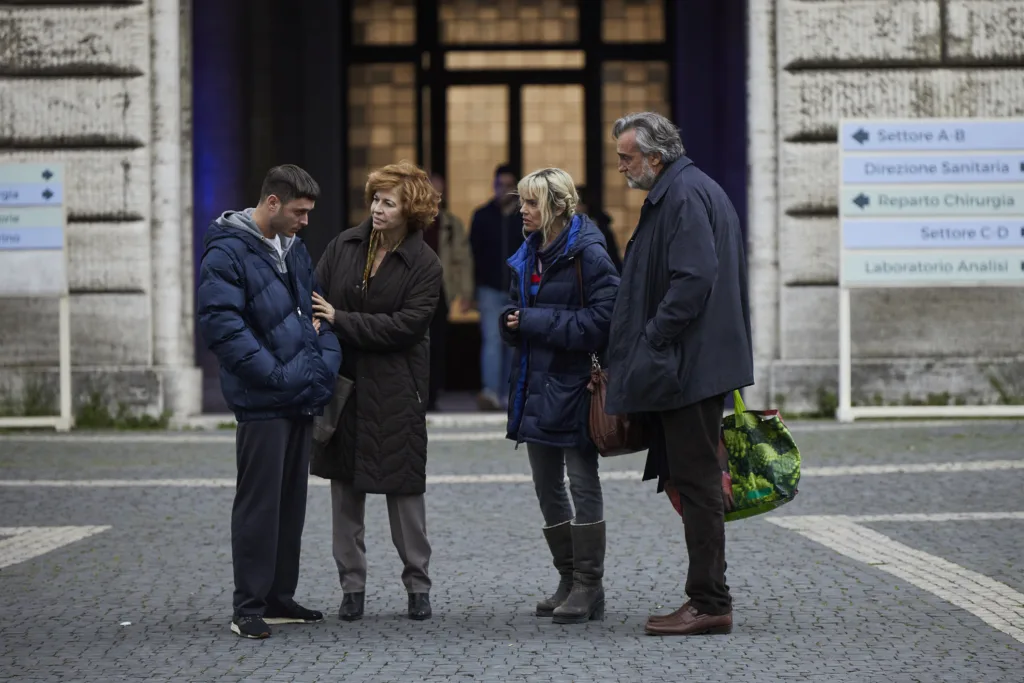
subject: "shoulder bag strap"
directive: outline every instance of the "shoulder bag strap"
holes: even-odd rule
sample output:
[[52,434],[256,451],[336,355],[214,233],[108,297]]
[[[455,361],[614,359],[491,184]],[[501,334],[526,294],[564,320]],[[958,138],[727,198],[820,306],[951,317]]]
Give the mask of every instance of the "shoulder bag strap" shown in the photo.
[[581,300],[583,307],[587,307],[587,301],[583,283],[582,273],[581,256],[575,257],[577,281],[579,286]]
[[[583,283],[582,272],[582,254],[574,258],[575,261],[577,280],[580,291],[581,300],[584,308],[587,306],[587,300]],[[592,369],[600,373],[601,369],[600,362],[595,352],[591,352],[590,354],[592,365]]]

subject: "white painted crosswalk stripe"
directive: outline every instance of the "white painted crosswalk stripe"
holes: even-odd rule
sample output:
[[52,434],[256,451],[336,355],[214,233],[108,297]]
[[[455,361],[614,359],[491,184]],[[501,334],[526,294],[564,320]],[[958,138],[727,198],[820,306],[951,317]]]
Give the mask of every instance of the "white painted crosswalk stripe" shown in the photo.
[[[996,460],[967,462],[894,464],[803,468],[802,478],[850,476],[870,476],[898,474],[931,474],[985,472],[1024,469],[1024,460]],[[0,487],[105,488],[110,487],[148,487],[229,488],[235,486],[235,478],[150,478],[144,479],[67,479],[60,480],[22,479],[0,480]],[[523,484],[532,482],[531,475],[524,473],[494,473],[490,474],[450,474],[428,475],[427,482],[432,485],[500,484]],[[599,475],[603,481],[641,481],[642,470],[605,470]],[[310,486],[326,486],[330,482],[317,478],[310,478]]]
[[[839,553],[897,577],[969,612],[991,626],[1024,643],[1024,595],[1005,584],[946,560],[902,544],[881,533],[860,525],[863,521],[894,521],[895,516],[904,521],[952,521],[956,514],[906,516],[882,515],[870,517],[849,518],[838,516],[778,516],[765,518],[771,523],[796,532]],[[988,513],[990,518],[1024,518],[1024,513]]]
[[52,527],[0,527],[0,538],[0,548],[0,569],[22,562],[55,550],[60,547],[81,540],[98,533],[108,530],[110,526],[56,526]]

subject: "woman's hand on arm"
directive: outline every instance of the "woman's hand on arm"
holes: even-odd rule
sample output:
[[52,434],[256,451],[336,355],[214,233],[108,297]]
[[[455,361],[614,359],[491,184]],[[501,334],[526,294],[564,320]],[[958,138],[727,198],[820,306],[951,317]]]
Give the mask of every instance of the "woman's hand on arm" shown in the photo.
[[329,324],[333,325],[335,320],[335,308],[328,302],[317,292],[313,292],[312,298],[314,302],[312,306],[314,314],[314,318],[324,320]]

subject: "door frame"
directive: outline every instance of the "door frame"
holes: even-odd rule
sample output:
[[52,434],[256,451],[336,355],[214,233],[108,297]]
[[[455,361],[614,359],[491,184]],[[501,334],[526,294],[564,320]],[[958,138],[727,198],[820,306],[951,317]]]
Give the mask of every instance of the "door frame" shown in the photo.
[[[344,3],[341,20],[341,143],[343,159],[348,157],[348,66],[376,63],[402,63],[415,65],[416,119],[416,162],[422,167],[447,174],[447,87],[453,85],[509,85],[509,165],[522,173],[521,114],[521,89],[523,85],[579,84],[584,86],[584,152],[588,191],[595,206],[603,206],[603,144],[608,134],[603,128],[602,114],[603,94],[602,67],[606,61],[661,61],[668,66],[670,117],[676,121],[676,99],[671,92],[676,81],[676,66],[672,51],[672,29],[676,24],[677,0],[663,0],[666,28],[665,39],[659,43],[604,43],[601,38],[603,3],[596,0],[579,0],[579,40],[574,43],[475,43],[441,44],[440,0],[416,0],[416,44],[379,46],[353,45],[352,31],[353,2]],[[537,69],[447,70],[444,64],[445,54],[452,52],[489,51],[558,51],[582,51],[586,57],[583,69]],[[430,91],[429,159],[425,158],[424,129],[424,87]],[[342,192],[345,199],[342,216],[349,217],[349,168],[347,162],[342,169]]]

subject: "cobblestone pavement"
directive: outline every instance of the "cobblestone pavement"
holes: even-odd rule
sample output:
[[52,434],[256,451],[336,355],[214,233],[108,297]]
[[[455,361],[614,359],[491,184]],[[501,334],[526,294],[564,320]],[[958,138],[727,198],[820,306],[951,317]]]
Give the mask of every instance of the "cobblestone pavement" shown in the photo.
[[[245,641],[229,633],[231,586],[229,527],[234,461],[232,433],[138,436],[0,437],[0,680],[33,681],[718,681],[887,681],[1021,683],[1024,673],[1024,422],[794,426],[806,468],[798,500],[773,514],[728,525],[729,581],[736,601],[733,635],[685,639],[648,637],[641,632],[648,613],[669,611],[682,602],[686,560],[681,524],[665,498],[630,473],[643,468],[642,454],[603,461],[609,545],[606,570],[607,620],[580,626],[559,626],[531,615],[534,602],[556,584],[540,531],[541,518],[527,477],[528,469],[524,451],[473,430],[432,430],[430,474],[463,476],[432,481],[427,498],[435,617],[426,623],[407,620],[398,556],[391,544],[383,498],[370,497],[367,513],[369,580],[365,620],[344,624],[335,616],[341,596],[331,554],[328,488],[311,486],[298,599],[330,614],[322,625],[279,626],[267,641]],[[175,485],[130,484],[151,479],[176,480]],[[893,473],[891,465],[912,466],[908,473]]]

